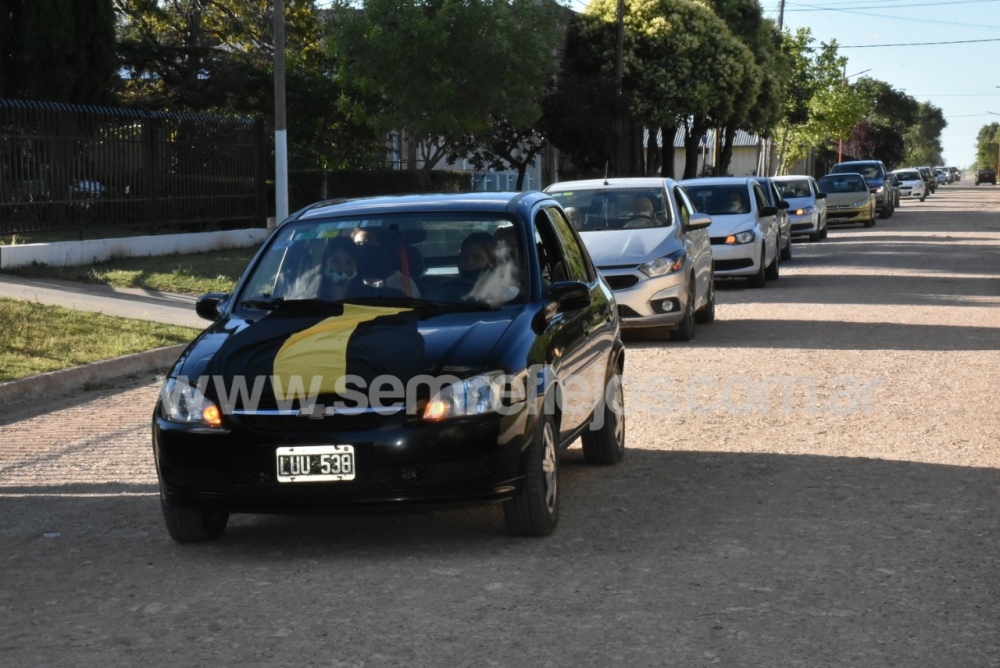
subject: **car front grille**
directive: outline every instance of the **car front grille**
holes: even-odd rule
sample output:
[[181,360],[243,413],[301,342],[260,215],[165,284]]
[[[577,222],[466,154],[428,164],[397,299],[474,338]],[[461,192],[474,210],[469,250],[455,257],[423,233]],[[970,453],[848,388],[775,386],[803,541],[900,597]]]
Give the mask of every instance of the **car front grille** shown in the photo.
[[753,266],[753,260],[746,258],[744,259],[720,260],[715,260],[714,263],[715,270],[720,271],[734,270],[739,269],[748,268]]
[[605,275],[605,279],[613,291],[623,290],[634,286],[639,282],[639,278],[634,275]]

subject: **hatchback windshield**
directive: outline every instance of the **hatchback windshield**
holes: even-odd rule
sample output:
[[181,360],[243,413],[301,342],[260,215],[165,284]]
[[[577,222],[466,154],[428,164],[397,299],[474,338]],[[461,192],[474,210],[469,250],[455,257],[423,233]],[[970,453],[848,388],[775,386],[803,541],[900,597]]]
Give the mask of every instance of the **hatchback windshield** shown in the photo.
[[905,172],[897,172],[897,178],[904,181],[919,181],[923,179],[918,172],[914,171],[907,171]]
[[861,192],[869,191],[868,185],[860,175],[852,174],[841,174],[839,175],[827,175],[819,179],[818,183],[821,190],[828,193]]
[[804,198],[811,197],[812,193],[809,183],[805,178],[799,180],[775,181],[775,184],[783,199],[794,198]]
[[835,173],[858,173],[867,179],[875,179],[881,176],[879,169],[875,165],[855,164],[836,165],[831,172]]
[[240,298],[244,305],[266,308],[301,300],[337,301],[375,299],[417,299],[445,303],[479,302],[491,306],[523,300],[526,291],[521,223],[515,218],[499,217],[495,214],[419,215],[406,214],[374,219],[345,218],[299,221],[284,225],[270,243],[249,279]]
[[711,215],[747,214],[751,211],[750,206],[749,193],[746,186],[742,184],[728,184],[696,185],[684,184],[682,187],[692,201],[697,211]]
[[628,229],[665,227],[671,225],[670,211],[665,201],[664,193],[661,189],[649,188],[641,189],[632,188],[628,189],[597,189],[554,192],[548,191],[550,195],[562,204],[570,220],[578,230],[583,232]]

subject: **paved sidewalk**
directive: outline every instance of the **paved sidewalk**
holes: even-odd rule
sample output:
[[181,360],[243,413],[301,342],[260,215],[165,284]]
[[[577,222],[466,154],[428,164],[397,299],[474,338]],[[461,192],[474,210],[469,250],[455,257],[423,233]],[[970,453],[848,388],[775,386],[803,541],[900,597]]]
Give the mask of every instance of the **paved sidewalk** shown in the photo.
[[[138,289],[121,289],[102,285],[43,279],[29,279],[0,274],[0,297],[25,300],[108,315],[204,329],[209,323],[195,314],[194,306],[196,297]],[[6,411],[12,405],[40,397],[72,392],[99,383],[109,382],[118,378],[166,370],[182,351],[184,346],[171,346],[163,348],[0,384],[0,407]]]
[[0,297],[26,300],[73,309],[102,313],[108,315],[198,328],[203,329],[208,323],[196,314],[194,308],[196,298],[191,296],[140,289],[113,288],[109,286],[57,280],[24,278],[0,274]]

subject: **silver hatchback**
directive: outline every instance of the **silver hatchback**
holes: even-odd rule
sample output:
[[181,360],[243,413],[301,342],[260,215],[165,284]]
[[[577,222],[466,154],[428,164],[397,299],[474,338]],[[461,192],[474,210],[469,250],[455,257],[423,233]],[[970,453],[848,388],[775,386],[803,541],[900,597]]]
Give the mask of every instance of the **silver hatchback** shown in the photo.
[[562,204],[579,232],[595,264],[615,294],[623,329],[657,328],[674,340],[687,341],[694,337],[695,322],[708,323],[715,318],[715,293],[711,247],[707,232],[711,217],[697,212],[677,182],[671,179],[637,177],[558,182],[544,190]]

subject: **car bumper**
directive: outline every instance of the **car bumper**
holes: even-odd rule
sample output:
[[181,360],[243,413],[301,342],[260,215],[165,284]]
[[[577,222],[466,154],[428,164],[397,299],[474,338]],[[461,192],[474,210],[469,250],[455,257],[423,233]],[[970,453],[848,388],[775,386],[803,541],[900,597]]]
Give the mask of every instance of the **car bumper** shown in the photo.
[[909,188],[905,189],[900,189],[900,199],[917,198],[921,198],[925,196],[925,190],[922,188]]
[[688,294],[687,278],[690,274],[690,269],[686,264],[683,269],[665,276],[650,278],[637,269],[600,269],[601,273],[612,288],[619,310],[621,326],[625,330],[678,324],[682,320],[687,306]]
[[715,270],[714,275],[718,277],[732,277],[751,276],[756,274],[760,271],[761,241],[758,236],[758,240],[752,243],[738,245],[712,244],[712,250]]
[[794,215],[790,215],[789,218],[791,229],[791,236],[807,235],[819,232],[819,216],[816,212],[812,214]]
[[857,208],[853,207],[837,209],[828,209],[827,214],[827,220],[829,224],[862,223],[871,219],[872,213],[868,206]]
[[[173,505],[240,512],[291,512],[388,507],[427,507],[506,500],[519,488],[522,478],[520,455],[525,446],[528,420],[537,419],[522,411],[513,416],[470,419],[447,423],[425,423],[399,415],[375,429],[327,431],[312,424],[309,418],[287,417],[282,424],[297,420],[305,431],[262,429],[239,424],[226,431],[193,430],[156,417],[153,428],[154,452],[162,497]],[[278,482],[277,447],[288,446],[345,444],[354,446],[356,478],[342,481]]]

